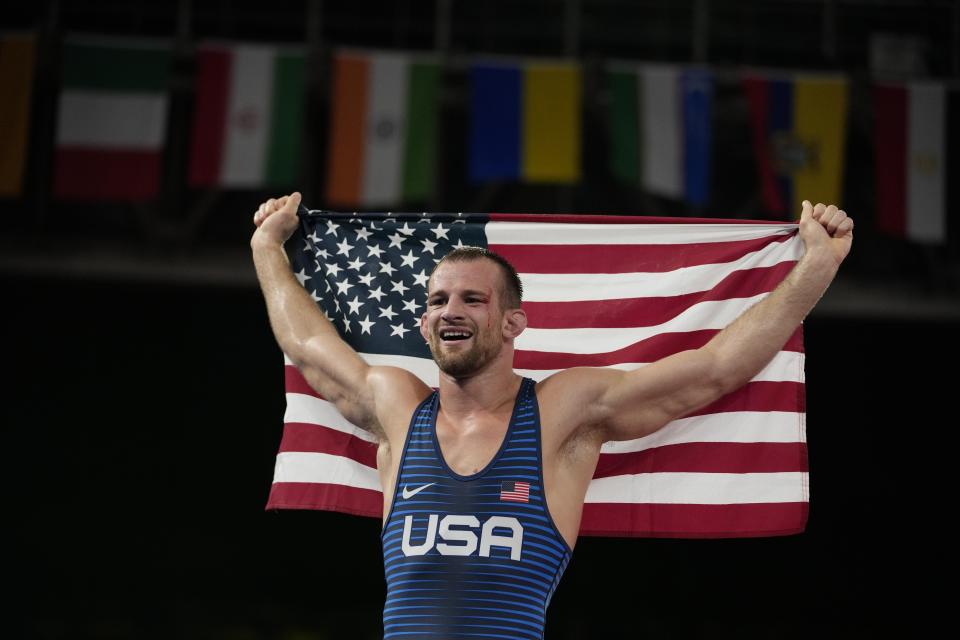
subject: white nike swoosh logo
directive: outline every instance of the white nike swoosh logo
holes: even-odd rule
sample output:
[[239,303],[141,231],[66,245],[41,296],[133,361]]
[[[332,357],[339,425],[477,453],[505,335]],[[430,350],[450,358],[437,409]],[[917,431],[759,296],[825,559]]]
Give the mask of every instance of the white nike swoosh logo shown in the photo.
[[419,487],[411,491],[405,485],[403,489],[402,494],[403,499],[408,499],[427,488],[437,483],[430,483]]

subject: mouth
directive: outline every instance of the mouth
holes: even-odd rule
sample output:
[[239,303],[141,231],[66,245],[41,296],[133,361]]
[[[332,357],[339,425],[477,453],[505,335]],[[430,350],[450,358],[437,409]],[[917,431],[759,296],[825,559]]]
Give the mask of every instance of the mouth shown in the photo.
[[444,342],[454,342],[466,340],[473,336],[473,332],[461,327],[446,327],[439,330],[438,333],[440,340]]

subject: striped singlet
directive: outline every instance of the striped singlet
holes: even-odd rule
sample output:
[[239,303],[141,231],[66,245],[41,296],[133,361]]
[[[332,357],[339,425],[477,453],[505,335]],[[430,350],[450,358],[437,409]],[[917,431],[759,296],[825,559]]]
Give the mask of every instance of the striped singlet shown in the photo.
[[499,450],[485,469],[465,477],[452,471],[444,461],[436,434],[436,418],[440,403],[436,391],[414,411],[400,465],[391,509],[382,536],[387,594],[383,617],[385,638],[461,638],[534,639],[543,637],[546,608],[572,553],[553,522],[544,499],[539,414],[533,379],[523,379],[507,432]]

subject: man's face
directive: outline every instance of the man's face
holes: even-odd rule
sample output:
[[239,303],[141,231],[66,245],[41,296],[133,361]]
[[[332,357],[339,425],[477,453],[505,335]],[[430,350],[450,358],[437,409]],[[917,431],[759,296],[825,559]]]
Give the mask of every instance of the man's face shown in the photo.
[[502,324],[504,316],[500,301],[502,282],[501,268],[490,260],[481,259],[474,261],[443,263],[434,272],[430,280],[427,307],[421,321],[421,332],[429,344],[432,354],[440,369],[451,376],[462,377],[477,372],[498,355],[504,343]]

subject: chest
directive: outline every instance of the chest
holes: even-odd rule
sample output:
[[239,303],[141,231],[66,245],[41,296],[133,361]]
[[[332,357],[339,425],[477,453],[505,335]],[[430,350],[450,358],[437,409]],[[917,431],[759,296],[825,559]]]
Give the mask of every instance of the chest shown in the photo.
[[466,476],[475,474],[487,467],[501,449],[509,429],[510,414],[492,415],[456,424],[438,415],[436,426],[436,432],[441,454],[448,467],[457,474]]

